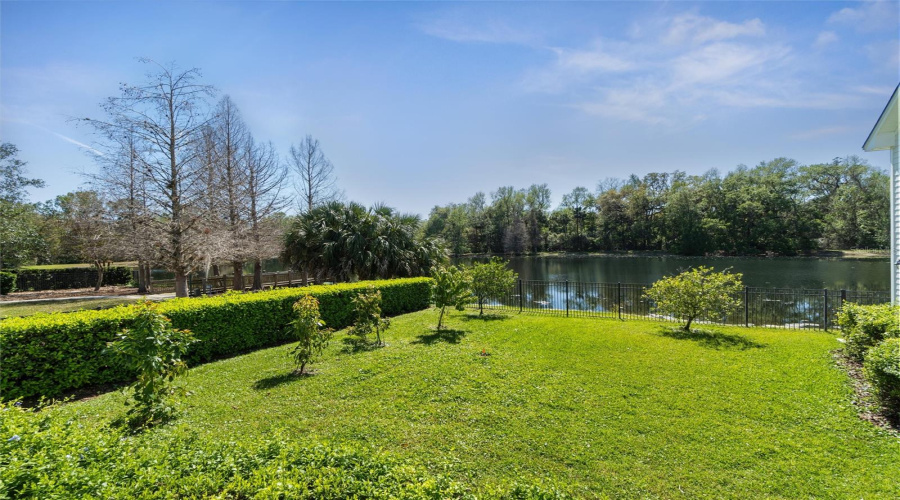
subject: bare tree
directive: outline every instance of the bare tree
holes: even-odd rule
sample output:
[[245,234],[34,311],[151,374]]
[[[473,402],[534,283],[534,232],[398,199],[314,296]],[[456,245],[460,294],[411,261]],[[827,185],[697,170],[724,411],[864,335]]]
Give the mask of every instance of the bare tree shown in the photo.
[[156,216],[148,220],[148,232],[161,232],[159,262],[175,273],[176,295],[182,297],[188,296],[187,281],[188,275],[202,259],[201,245],[203,240],[197,237],[204,212],[199,205],[203,176],[203,171],[197,158],[202,148],[197,146],[202,137],[201,132],[209,120],[207,100],[215,94],[213,87],[196,83],[201,75],[197,68],[180,72],[174,64],[162,65],[149,60],[141,60],[156,66],[156,72],[147,74],[147,83],[139,85],[121,84],[121,96],[109,98],[102,106],[108,116],[107,120],[85,119],[106,137],[118,135],[127,130],[134,134],[138,146],[140,167],[146,179],[148,209]]
[[262,259],[278,256],[282,252],[285,229],[282,218],[278,217],[279,212],[287,206],[287,199],[280,194],[287,175],[287,170],[280,161],[274,147],[271,143],[257,145],[250,139],[247,154],[247,181],[245,194],[248,202],[247,220],[249,224],[249,232],[250,254],[254,263],[253,290],[262,289]]
[[296,188],[300,197],[300,208],[302,212],[307,212],[319,205],[342,198],[341,193],[337,188],[333,165],[324,154],[318,140],[307,134],[297,147],[292,145],[290,149],[290,167],[297,176]]
[[215,163],[218,181],[216,188],[220,202],[221,216],[225,223],[226,231],[226,240],[224,244],[224,253],[233,266],[233,289],[238,290],[243,289],[243,265],[248,256],[247,231],[248,224],[244,216],[248,202],[246,195],[249,170],[249,162],[252,155],[250,149],[251,137],[237,107],[227,94],[219,101],[213,122],[213,130],[216,146]]

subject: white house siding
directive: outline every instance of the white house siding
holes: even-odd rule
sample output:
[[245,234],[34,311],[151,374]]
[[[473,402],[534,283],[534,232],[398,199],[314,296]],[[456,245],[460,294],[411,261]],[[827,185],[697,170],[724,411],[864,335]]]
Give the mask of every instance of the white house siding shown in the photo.
[[896,145],[891,148],[891,179],[892,183],[891,204],[892,221],[891,226],[891,278],[892,286],[891,300],[895,305],[900,295],[900,273],[898,273],[898,262],[900,262],[900,151]]

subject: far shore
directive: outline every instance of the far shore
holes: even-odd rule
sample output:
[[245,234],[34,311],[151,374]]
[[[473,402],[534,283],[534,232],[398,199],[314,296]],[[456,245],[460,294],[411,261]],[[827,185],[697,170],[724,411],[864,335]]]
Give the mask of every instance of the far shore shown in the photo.
[[871,260],[888,260],[890,256],[890,250],[866,249],[853,249],[851,250],[820,250],[805,254],[796,255],[756,254],[735,255],[722,253],[703,255],[684,255],[658,251],[629,251],[567,252],[563,251],[514,254],[475,253],[452,255],[453,258],[470,258],[513,257],[659,257],[694,258],[698,257],[719,258],[808,258],[818,259],[825,258]]

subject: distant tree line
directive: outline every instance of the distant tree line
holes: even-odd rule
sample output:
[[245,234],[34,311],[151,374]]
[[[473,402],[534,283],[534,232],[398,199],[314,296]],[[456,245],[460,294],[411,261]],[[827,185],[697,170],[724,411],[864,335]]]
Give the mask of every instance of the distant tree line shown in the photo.
[[769,253],[793,256],[818,249],[887,248],[889,244],[889,176],[859,158],[852,156],[821,164],[803,165],[783,157],[751,167],[741,166],[723,176],[715,169],[700,176],[677,171],[601,181],[593,191],[581,186],[564,195],[556,209],[551,208],[551,192],[545,183],[527,188],[501,187],[490,194],[490,200],[480,191],[466,202],[434,207],[422,230],[426,236],[443,238],[452,253],[529,253],[543,251],[662,251],[684,255],[723,254],[750,255]]

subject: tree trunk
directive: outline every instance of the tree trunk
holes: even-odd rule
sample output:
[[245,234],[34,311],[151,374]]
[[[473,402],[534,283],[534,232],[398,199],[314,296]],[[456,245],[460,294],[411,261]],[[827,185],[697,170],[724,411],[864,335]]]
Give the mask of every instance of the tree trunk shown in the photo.
[[97,270],[97,280],[94,289],[95,291],[99,291],[102,285],[104,275],[104,271],[103,264],[99,261],[94,260],[94,265]]
[[253,282],[252,289],[255,290],[262,290],[262,268],[260,259],[255,259],[254,264]]
[[303,269],[303,275],[302,286],[308,286],[308,279],[309,275],[308,266],[304,264]]
[[145,272],[143,260],[139,259],[138,264],[137,275],[138,289],[137,294],[146,294],[148,286],[147,283],[147,276]]
[[446,307],[442,307],[440,311],[439,320],[437,328],[438,331],[440,331],[442,326],[442,319],[444,314],[445,308]]
[[188,297],[188,280],[187,273],[183,270],[175,270],[175,289],[176,297]]
[[686,325],[684,327],[684,331],[689,333],[691,324],[694,318],[690,317],[692,318],[688,318]]
[[212,275],[215,276],[219,276],[220,274],[219,268],[218,264],[213,264],[212,267]]
[[243,291],[244,287],[243,278],[243,262],[239,261],[232,261],[232,264],[234,272],[232,283],[232,289],[239,291]]

